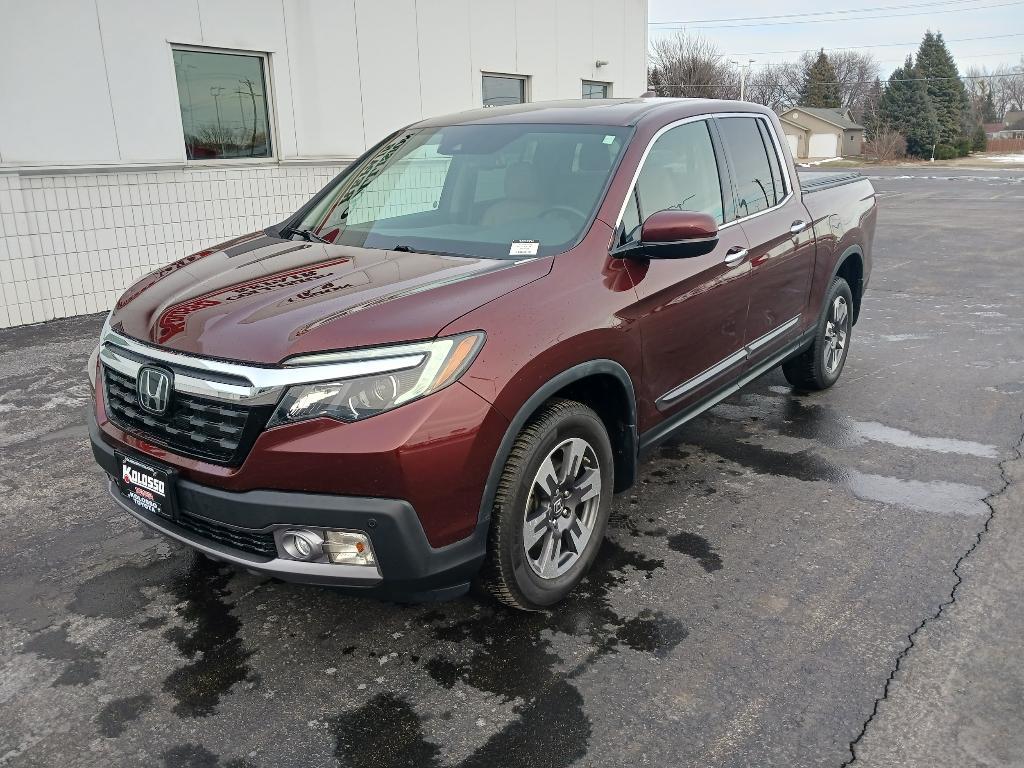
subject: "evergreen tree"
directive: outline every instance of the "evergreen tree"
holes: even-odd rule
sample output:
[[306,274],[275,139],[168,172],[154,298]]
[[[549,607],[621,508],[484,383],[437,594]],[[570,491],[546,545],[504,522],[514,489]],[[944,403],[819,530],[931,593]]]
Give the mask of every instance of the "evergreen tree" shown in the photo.
[[925,35],[919,48],[915,65],[922,78],[927,78],[927,92],[938,122],[938,142],[955,147],[965,135],[965,118],[968,107],[968,99],[955,62],[940,33],[933,33],[929,31]]
[[838,109],[841,105],[841,89],[835,69],[828,57],[822,49],[814,63],[806,72],[800,100],[802,106]]
[[986,87],[985,99],[982,104],[981,120],[985,123],[991,123],[998,121],[998,115],[994,101],[991,87]]
[[655,93],[655,95],[660,97],[668,95],[665,86],[662,74],[658,67],[654,66],[649,70],[648,81],[649,89]]
[[974,130],[971,147],[972,151],[985,151],[987,147],[987,135],[984,127],[982,124],[978,124]]
[[930,157],[938,136],[938,126],[935,112],[928,97],[927,87],[914,65],[912,58],[908,56],[904,66],[897,69],[891,74],[881,100],[880,117],[886,125],[898,131],[906,140],[908,154],[920,157]]

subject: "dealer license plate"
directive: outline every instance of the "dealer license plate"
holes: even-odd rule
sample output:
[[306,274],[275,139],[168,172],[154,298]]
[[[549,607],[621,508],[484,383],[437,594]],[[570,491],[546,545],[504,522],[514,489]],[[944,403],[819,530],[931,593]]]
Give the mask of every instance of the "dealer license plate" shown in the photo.
[[169,519],[173,518],[171,499],[173,488],[173,471],[161,469],[117,453],[119,467],[119,474],[117,481],[120,490],[127,500],[142,511],[162,516]]

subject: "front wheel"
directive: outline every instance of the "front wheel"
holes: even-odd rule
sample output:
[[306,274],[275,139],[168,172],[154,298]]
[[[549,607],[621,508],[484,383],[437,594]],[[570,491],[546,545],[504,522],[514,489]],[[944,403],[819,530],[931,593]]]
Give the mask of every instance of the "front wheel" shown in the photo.
[[561,601],[587,573],[604,538],[614,486],[612,448],[604,424],[593,410],[576,401],[557,399],[547,403],[520,433],[508,458],[496,494],[491,523],[488,555],[483,574],[487,587],[496,598],[507,605],[524,610],[540,610]]
[[825,390],[835,384],[841,373],[847,357],[852,329],[852,292],[846,280],[841,277],[835,277],[826,296],[825,310],[819,324],[812,345],[801,354],[783,363],[782,370],[787,380],[797,389],[807,391]]

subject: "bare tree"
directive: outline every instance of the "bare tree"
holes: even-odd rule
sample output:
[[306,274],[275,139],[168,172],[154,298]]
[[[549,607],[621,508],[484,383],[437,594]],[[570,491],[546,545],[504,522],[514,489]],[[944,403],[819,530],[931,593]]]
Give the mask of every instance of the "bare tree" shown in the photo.
[[792,62],[768,63],[752,73],[748,81],[747,90],[747,99],[751,101],[771,108],[779,112],[797,104],[804,79],[803,71],[798,64]]
[[650,85],[659,96],[729,99],[739,98],[739,74],[712,43],[701,37],[678,33],[671,37],[655,40],[651,47],[651,70],[649,74]]
[[972,66],[965,72],[964,81],[968,96],[972,103],[976,105],[986,101],[990,93],[997,117],[1001,119],[1007,111],[1024,109],[1024,59],[1018,65],[999,65],[990,70],[986,67]]
[[[801,93],[817,55],[806,51],[797,61],[772,63],[767,64],[752,73],[748,81],[747,99],[764,105],[781,112],[800,103]],[[880,72],[879,64],[870,54],[854,51],[833,51],[826,54],[836,73],[836,80],[839,84],[841,107],[850,108],[855,120],[860,121],[868,108],[873,84]]]
[[880,66],[877,60],[869,53],[851,50],[832,51],[828,55],[834,67],[840,86],[840,96],[842,106],[851,110],[854,120],[861,121],[864,117],[873,83],[880,74]]
[[888,127],[881,127],[876,130],[873,139],[865,144],[863,148],[863,155],[873,157],[880,161],[890,161],[906,157],[906,141],[898,131]]

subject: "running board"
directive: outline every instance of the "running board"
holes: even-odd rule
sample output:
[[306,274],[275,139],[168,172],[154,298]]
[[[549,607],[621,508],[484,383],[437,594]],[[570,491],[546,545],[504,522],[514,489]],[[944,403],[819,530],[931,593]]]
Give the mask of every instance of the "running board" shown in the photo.
[[638,448],[641,453],[655,446],[669,436],[677,429],[738,391],[752,381],[758,378],[787,359],[803,351],[813,342],[814,334],[817,330],[816,326],[800,338],[740,377],[736,382],[729,384],[688,408],[662,422],[639,436]]

